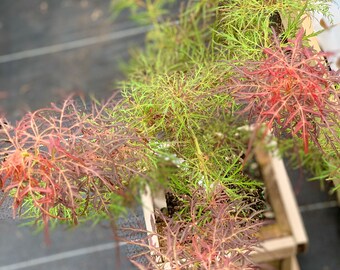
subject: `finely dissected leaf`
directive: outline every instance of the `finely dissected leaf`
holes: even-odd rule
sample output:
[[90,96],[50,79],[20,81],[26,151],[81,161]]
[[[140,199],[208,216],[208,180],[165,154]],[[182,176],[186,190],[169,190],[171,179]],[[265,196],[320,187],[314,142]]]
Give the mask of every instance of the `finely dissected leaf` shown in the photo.
[[[16,215],[18,209],[22,210],[28,215],[43,220],[46,228],[51,217],[74,223],[90,214],[95,215],[102,212],[109,216],[114,214],[110,212],[113,193],[123,198],[128,194],[127,188],[130,180],[143,175],[141,171],[142,166],[137,166],[143,159],[147,149],[145,140],[127,126],[106,116],[106,107],[115,108],[115,104],[112,100],[98,108],[94,103],[91,111],[83,113],[81,108],[72,100],[66,100],[61,107],[53,105],[51,108],[41,109],[27,115],[13,127],[0,118],[0,123],[3,127],[0,132],[1,156],[0,180],[2,188],[6,194],[10,194],[14,198],[13,209],[13,215]],[[21,207],[29,200],[34,205],[33,212],[29,212]]]
[[236,68],[236,76],[228,86],[237,101],[245,104],[240,113],[248,116],[250,122],[254,124],[256,132],[263,124],[278,137],[288,134],[302,138],[305,152],[308,153],[309,143],[312,142],[318,145],[320,132],[327,133],[332,143],[340,143],[340,140],[333,129],[340,126],[340,104],[338,86],[340,79],[340,74],[329,70],[324,60],[327,54],[318,52],[303,43],[304,30],[300,29],[294,39],[285,44],[276,37],[273,47],[263,49],[265,57],[261,62],[248,61],[241,67]]

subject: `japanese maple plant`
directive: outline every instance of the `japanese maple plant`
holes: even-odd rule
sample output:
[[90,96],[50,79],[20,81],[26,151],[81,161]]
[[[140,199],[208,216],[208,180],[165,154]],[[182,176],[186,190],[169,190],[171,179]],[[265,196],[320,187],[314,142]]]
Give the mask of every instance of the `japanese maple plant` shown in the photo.
[[20,213],[27,218],[31,218],[45,229],[46,239],[48,241],[48,229],[50,224],[58,220],[76,225],[80,221],[105,217],[110,218],[116,213],[123,211],[122,202],[128,198],[130,180],[142,175],[139,162],[142,158],[145,141],[124,123],[114,122],[112,118],[108,118],[106,111],[108,105],[114,107],[112,100],[101,106],[92,105],[91,110],[81,107],[74,101],[70,99],[64,102],[62,106],[53,105],[51,108],[41,109],[28,114],[13,127],[4,120],[0,119],[1,128],[0,133],[1,156],[0,181],[0,187],[4,191],[2,201],[8,196],[13,197],[13,217]]
[[318,52],[304,43],[304,29],[301,28],[294,39],[290,39],[285,44],[275,34],[273,46],[263,49],[264,59],[260,61],[248,61],[243,65],[236,68],[236,75],[232,76],[228,88],[239,103],[244,104],[240,111],[241,115],[248,117],[250,123],[254,124],[254,134],[264,127],[266,135],[270,130],[278,138],[297,138],[302,141],[305,154],[309,152],[309,145],[312,144],[322,150],[321,141],[325,141],[335,150],[340,142],[338,132],[340,124],[340,107],[339,92],[337,86],[340,81],[339,73],[330,70],[325,61],[327,54],[322,52]]

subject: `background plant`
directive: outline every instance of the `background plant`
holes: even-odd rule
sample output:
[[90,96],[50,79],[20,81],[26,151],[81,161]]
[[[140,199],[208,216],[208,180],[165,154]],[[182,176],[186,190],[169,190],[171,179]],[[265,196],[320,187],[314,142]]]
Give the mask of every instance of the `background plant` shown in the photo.
[[[214,54],[209,52],[207,48],[211,42],[211,32],[210,27],[215,18],[217,1],[182,1],[180,7],[173,10],[172,14],[167,16],[161,16],[156,20],[149,20],[149,24],[153,27],[147,34],[145,39],[146,43],[144,49],[136,49],[131,52],[132,60],[128,65],[123,65],[129,80],[134,78],[140,81],[144,81],[155,74],[169,74],[174,71],[185,71],[194,65],[207,62],[214,58]],[[142,9],[142,13],[148,13],[152,18],[156,8],[162,9],[173,1],[155,0],[157,1],[139,1],[133,5],[124,8],[140,10],[142,5],[149,8]],[[121,11],[123,6],[120,0],[113,0],[112,5],[114,10]],[[147,3],[152,3],[152,8]],[[155,13],[163,13],[159,11]]]
[[[254,1],[250,0],[241,0],[223,1],[219,1],[218,13],[216,23],[213,28],[214,34],[214,41],[217,45],[216,47],[223,51],[226,59],[231,60],[238,61],[240,65],[244,65],[243,61],[255,60],[259,60],[263,58],[263,48],[270,47],[273,42],[273,27],[278,32],[283,40],[294,37],[303,19],[303,15],[308,12],[317,11],[328,16],[328,1],[304,1],[282,0],[278,1],[258,0]],[[283,23],[281,18],[286,19]]]
[[175,1],[173,0],[148,0],[144,1],[136,0],[125,0],[127,1],[119,0],[113,0],[111,3],[111,15],[115,18],[125,9],[129,9],[130,17],[134,20],[142,24],[157,23],[161,21],[162,17],[169,14],[169,10]]

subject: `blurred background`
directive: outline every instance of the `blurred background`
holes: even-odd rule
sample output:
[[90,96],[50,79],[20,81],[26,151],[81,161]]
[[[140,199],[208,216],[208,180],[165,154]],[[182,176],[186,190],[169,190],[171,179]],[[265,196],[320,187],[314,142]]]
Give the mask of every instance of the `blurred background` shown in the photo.
[[[126,12],[113,21],[110,14],[110,0],[0,0],[0,113],[13,122],[19,119],[27,111],[47,106],[52,102],[59,102],[72,93],[88,96],[93,94],[99,99],[104,99],[119,91],[114,83],[123,78],[119,65],[129,59],[129,49],[143,44],[146,27],[141,27],[130,21]],[[27,270],[40,269],[78,270],[97,269],[136,269],[127,261],[125,245],[121,245],[121,254],[117,256],[118,245],[113,239],[113,235],[109,225],[104,223],[94,227],[89,226],[72,229],[59,228],[51,233],[52,244],[46,247],[42,233],[34,233],[30,227],[20,227],[20,220],[13,220],[6,204],[0,208],[0,270],[23,269]],[[322,190],[318,182],[307,182],[300,170],[295,171],[289,168],[290,174],[310,240],[309,252],[298,257],[302,270],[340,270],[340,211],[335,202],[335,198],[328,194],[327,187]],[[131,218],[128,222],[136,222],[136,218]]]
[[0,0],[0,109],[9,119],[15,119],[28,110],[33,110],[42,106],[48,106],[50,102],[63,99],[72,93],[83,94],[93,94],[99,98],[107,98],[116,90],[114,82],[123,77],[118,65],[128,59],[128,52],[131,47],[142,45],[145,28],[137,26],[124,14],[114,21],[110,14],[110,0],[62,0],[58,1],[26,0]]

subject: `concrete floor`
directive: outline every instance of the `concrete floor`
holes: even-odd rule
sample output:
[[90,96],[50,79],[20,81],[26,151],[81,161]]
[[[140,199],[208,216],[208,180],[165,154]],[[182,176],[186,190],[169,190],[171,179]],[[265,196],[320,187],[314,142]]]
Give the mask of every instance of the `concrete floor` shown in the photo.
[[[124,15],[114,22],[109,18],[109,0],[62,0],[58,1],[48,0],[0,0],[0,112],[13,122],[26,111],[46,106],[51,102],[58,102],[72,92],[92,94],[104,99],[117,90],[113,82],[123,77],[118,68],[120,61],[127,61],[129,48],[142,45],[145,29],[136,26]],[[116,256],[116,248],[109,226],[104,224],[96,227],[82,227],[70,230],[60,228],[52,233],[52,246],[45,246],[42,234],[32,234],[32,229],[25,227],[18,227],[20,220],[13,220],[7,217],[0,221],[0,270],[23,269],[63,269],[67,270],[108,269],[135,269],[126,261],[124,248],[119,260]],[[334,205],[334,197],[328,195],[326,191],[321,191],[318,182],[307,182],[299,171],[289,170],[290,174],[310,240],[309,252],[298,257],[302,270],[340,270],[340,209]]]
[[113,22],[110,17],[109,8],[110,0],[92,1],[83,0],[79,1],[64,0],[60,1],[22,0],[17,1],[3,0],[0,4],[0,109],[11,119],[17,118],[25,111],[47,106],[52,101],[60,100],[72,93],[90,93],[102,98],[108,97],[116,90],[113,82],[122,77],[118,65],[128,59],[129,49],[142,44],[144,29],[135,25],[124,16]]

